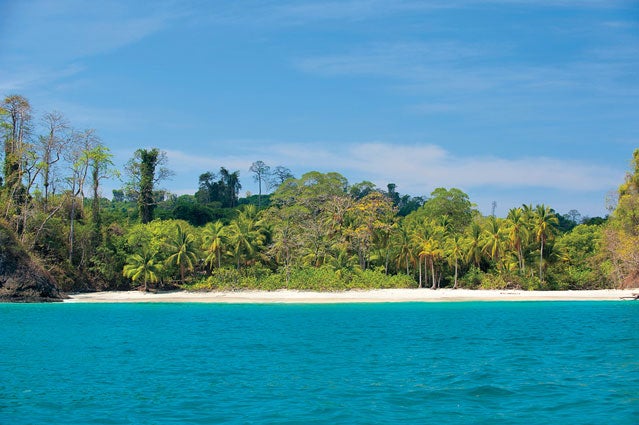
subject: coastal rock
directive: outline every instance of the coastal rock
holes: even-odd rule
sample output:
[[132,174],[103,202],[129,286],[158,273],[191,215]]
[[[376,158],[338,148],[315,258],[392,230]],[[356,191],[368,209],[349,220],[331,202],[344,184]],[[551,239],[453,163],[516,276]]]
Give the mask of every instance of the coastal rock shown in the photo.
[[0,302],[41,302],[62,301],[62,296],[53,278],[32,259],[16,238],[13,232],[0,222]]

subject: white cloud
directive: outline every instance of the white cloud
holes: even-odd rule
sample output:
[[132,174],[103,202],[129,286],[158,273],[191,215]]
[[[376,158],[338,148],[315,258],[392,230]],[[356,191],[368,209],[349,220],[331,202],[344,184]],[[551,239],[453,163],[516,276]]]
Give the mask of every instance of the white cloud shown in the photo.
[[323,147],[330,144],[286,144],[270,145],[268,149],[251,151],[250,156],[219,156],[213,157],[189,154],[175,150],[167,150],[169,166],[178,172],[194,172],[201,173],[207,170],[216,171],[221,165],[233,171],[238,169],[246,176],[251,163],[258,158],[270,165],[282,164],[300,173],[315,170],[326,172],[336,171],[345,175],[352,183],[362,179],[370,180],[382,188],[389,182],[396,183],[405,193],[424,194],[437,187],[458,187],[466,190],[478,188],[522,189],[539,188],[562,191],[590,192],[605,191],[616,186],[623,178],[623,173],[611,168],[592,163],[545,157],[506,158],[493,156],[461,156],[453,154],[436,145],[401,145],[376,142],[344,145],[340,150],[329,150]]
[[211,157],[204,154],[198,155],[173,149],[164,149],[167,155],[169,168],[178,173],[194,173],[201,174],[207,171],[217,172],[222,166],[231,171],[238,170],[242,171],[247,170],[255,159],[243,158],[234,155],[230,156]]
[[522,188],[535,187],[562,190],[585,191],[605,190],[620,182],[620,173],[612,169],[594,164],[543,157],[535,157],[508,159],[493,156],[477,157],[466,157],[454,155],[437,146],[402,146],[380,143],[353,145],[348,152],[352,159],[348,164],[361,173],[368,173],[370,179],[382,185],[391,180],[410,192],[417,193],[425,187],[453,186],[467,189],[483,187]]

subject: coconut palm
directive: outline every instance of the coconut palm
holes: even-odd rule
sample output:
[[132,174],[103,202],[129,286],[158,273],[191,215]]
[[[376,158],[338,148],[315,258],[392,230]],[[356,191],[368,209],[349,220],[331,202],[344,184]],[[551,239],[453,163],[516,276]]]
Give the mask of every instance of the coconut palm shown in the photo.
[[238,269],[240,268],[242,257],[247,262],[263,244],[266,238],[261,225],[261,220],[258,220],[255,205],[247,205],[231,223],[228,227],[228,245],[231,253],[235,259]]
[[197,263],[198,253],[195,237],[192,234],[186,231],[182,225],[177,225],[177,232],[173,240],[169,240],[167,244],[169,249],[170,254],[166,261],[167,265],[174,264],[179,266],[181,283],[184,283],[185,273],[188,270],[193,270]]
[[406,274],[410,276],[410,265],[415,263],[415,256],[414,254],[410,231],[404,223],[400,222],[398,229],[394,236],[394,243],[397,253],[395,262],[398,270],[405,264]]
[[544,245],[549,238],[552,238],[556,230],[556,227],[559,223],[557,217],[551,209],[542,204],[536,206],[533,217],[534,219],[534,228],[536,240],[540,243],[540,249],[539,272],[540,280],[543,281],[543,270],[542,266],[543,260]]
[[419,251],[418,255],[420,259],[423,259],[425,271],[428,264],[430,264],[432,283],[431,289],[434,289],[438,287],[435,271],[435,261],[443,256],[443,250],[441,246],[440,240],[444,230],[434,222],[429,220],[422,225],[419,232],[415,236]]
[[504,236],[500,221],[494,216],[490,216],[486,227],[483,231],[484,242],[483,247],[483,251],[488,254],[499,269],[501,269],[500,261],[502,254],[504,242]]
[[458,285],[458,276],[459,260],[463,258],[464,248],[464,241],[460,234],[452,234],[446,239],[445,248],[445,254],[448,261],[450,265],[454,266],[455,271],[454,278],[454,284],[453,289],[457,289]]
[[479,269],[482,257],[482,229],[478,222],[473,221],[468,229],[468,234],[465,239],[466,253],[466,258],[468,263],[473,263]]
[[439,288],[439,281],[437,278],[435,271],[435,262],[440,259],[443,255],[443,249],[441,248],[439,240],[434,236],[425,241],[425,242],[422,246],[422,250],[419,254],[423,256],[430,262],[432,284],[431,289]]
[[222,251],[224,248],[226,242],[226,238],[224,232],[224,224],[219,220],[214,223],[208,223],[205,227],[202,233],[204,251],[207,255],[205,258],[205,263],[212,269],[214,263],[217,263],[217,267],[220,268],[221,264]]
[[522,208],[514,208],[509,211],[507,216],[508,224],[508,239],[511,247],[517,256],[519,268],[522,273],[525,273],[525,263],[523,253],[523,243],[528,240],[529,234],[526,221],[526,216]]
[[135,282],[142,279],[144,287],[144,291],[148,291],[147,283],[154,283],[159,281],[159,275],[162,270],[162,265],[156,262],[155,255],[148,249],[144,249],[141,253],[137,253],[132,255],[127,258],[123,271],[123,275]]

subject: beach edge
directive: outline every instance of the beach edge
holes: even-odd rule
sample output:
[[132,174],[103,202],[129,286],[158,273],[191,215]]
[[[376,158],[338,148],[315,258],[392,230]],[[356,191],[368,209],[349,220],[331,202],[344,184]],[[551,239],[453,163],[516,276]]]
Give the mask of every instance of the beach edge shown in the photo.
[[223,303],[231,304],[250,303],[311,304],[344,303],[386,303],[409,302],[452,302],[475,301],[584,301],[631,300],[639,293],[639,289],[630,289],[618,290],[614,289],[594,290],[560,291],[483,290],[453,289],[379,289],[377,290],[356,290],[336,292],[320,292],[289,290],[267,291],[243,291],[197,292],[181,291],[163,292],[115,291],[69,294],[63,303]]

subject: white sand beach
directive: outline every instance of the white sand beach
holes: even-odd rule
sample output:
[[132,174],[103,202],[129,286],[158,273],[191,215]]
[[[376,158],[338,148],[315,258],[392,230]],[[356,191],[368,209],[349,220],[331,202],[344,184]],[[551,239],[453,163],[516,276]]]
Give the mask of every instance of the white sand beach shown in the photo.
[[639,289],[619,290],[546,291],[492,290],[443,289],[434,290],[425,289],[385,289],[379,290],[332,292],[319,292],[284,290],[270,292],[262,291],[214,292],[194,292],[180,291],[155,293],[138,291],[119,291],[72,294],[63,302],[72,303],[138,303],[142,302],[187,303],[288,303],[292,304],[307,303],[372,303],[395,302],[440,302],[463,301],[563,301],[618,300],[632,297],[639,293]]

